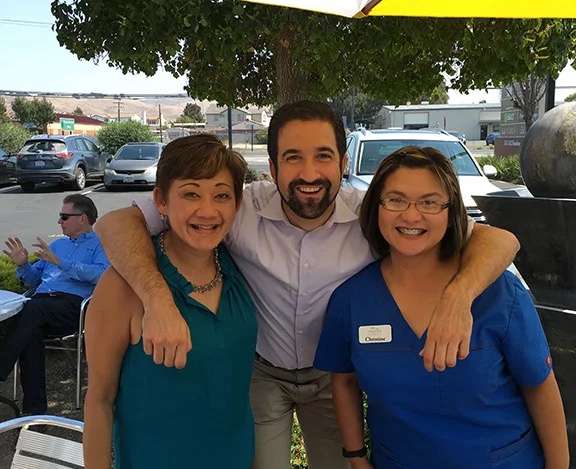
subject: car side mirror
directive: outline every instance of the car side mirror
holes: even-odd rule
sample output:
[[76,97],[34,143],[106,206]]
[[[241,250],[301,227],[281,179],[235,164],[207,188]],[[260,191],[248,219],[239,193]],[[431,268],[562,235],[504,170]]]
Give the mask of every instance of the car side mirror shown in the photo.
[[110,163],[111,162],[113,158],[109,156],[106,158],[106,163]]
[[492,165],[484,165],[482,169],[486,177],[495,177],[498,173],[497,169]]

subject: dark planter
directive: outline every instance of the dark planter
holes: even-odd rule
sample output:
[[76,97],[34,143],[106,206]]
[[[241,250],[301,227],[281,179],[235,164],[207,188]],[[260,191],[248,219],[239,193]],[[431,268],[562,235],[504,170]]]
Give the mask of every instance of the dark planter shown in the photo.
[[571,468],[576,469],[576,266],[576,200],[528,197],[520,197],[512,191],[483,196],[473,197],[491,225],[505,229],[515,234],[521,244],[521,248],[514,262],[533,294],[551,349],[554,365],[554,371],[558,381],[564,404],[567,421],[571,456]]

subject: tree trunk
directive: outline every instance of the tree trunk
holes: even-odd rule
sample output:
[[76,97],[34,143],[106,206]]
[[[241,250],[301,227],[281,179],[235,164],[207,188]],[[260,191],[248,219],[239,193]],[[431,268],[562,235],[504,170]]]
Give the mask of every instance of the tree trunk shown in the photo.
[[303,100],[308,99],[308,75],[297,68],[291,52],[291,45],[294,40],[293,35],[289,32],[282,36],[285,38],[278,41],[274,56],[276,68],[277,98],[277,104],[278,106]]

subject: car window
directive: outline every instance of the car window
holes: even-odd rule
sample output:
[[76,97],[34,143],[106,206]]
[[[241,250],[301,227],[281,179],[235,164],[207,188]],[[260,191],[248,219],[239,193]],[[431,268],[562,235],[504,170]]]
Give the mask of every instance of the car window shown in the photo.
[[453,142],[429,140],[369,140],[360,143],[358,175],[373,175],[381,161],[387,156],[400,149],[407,146],[433,147],[442,153],[451,160],[459,175],[464,176],[479,176],[480,172],[461,142]]
[[3,157],[8,155],[8,153],[2,149],[0,149],[0,157]]
[[157,146],[125,146],[120,149],[116,155],[114,159],[117,160],[154,160],[158,159],[159,155],[159,150]]
[[64,142],[55,140],[32,140],[26,142],[23,147],[20,153],[29,153],[52,152],[57,152],[66,151],[66,145]]
[[82,141],[86,146],[89,152],[90,151],[95,152],[99,151],[98,147],[91,141],[87,139],[83,139]]
[[75,139],[71,142],[70,142],[74,147],[76,150],[83,151],[88,151],[88,149],[83,139]]

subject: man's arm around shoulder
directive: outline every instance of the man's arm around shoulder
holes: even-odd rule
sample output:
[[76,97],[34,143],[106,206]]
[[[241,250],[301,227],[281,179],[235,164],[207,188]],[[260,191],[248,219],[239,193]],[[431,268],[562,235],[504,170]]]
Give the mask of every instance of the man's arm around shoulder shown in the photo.
[[187,352],[191,349],[190,333],[186,324],[174,303],[172,295],[163,277],[157,268],[155,251],[142,212],[135,206],[106,213],[94,227],[111,264],[126,281],[142,301],[145,313],[143,321],[143,342],[146,353],[153,354],[155,363],[181,368],[185,365]]
[[424,366],[429,371],[435,368],[442,372],[446,366],[455,367],[458,358],[463,359],[468,356],[472,326],[471,304],[478,296],[501,275],[512,262],[519,248],[519,242],[511,232],[485,225],[476,224],[463,252],[460,270],[445,290],[433,313],[428,329],[426,344],[421,354],[424,358]]

